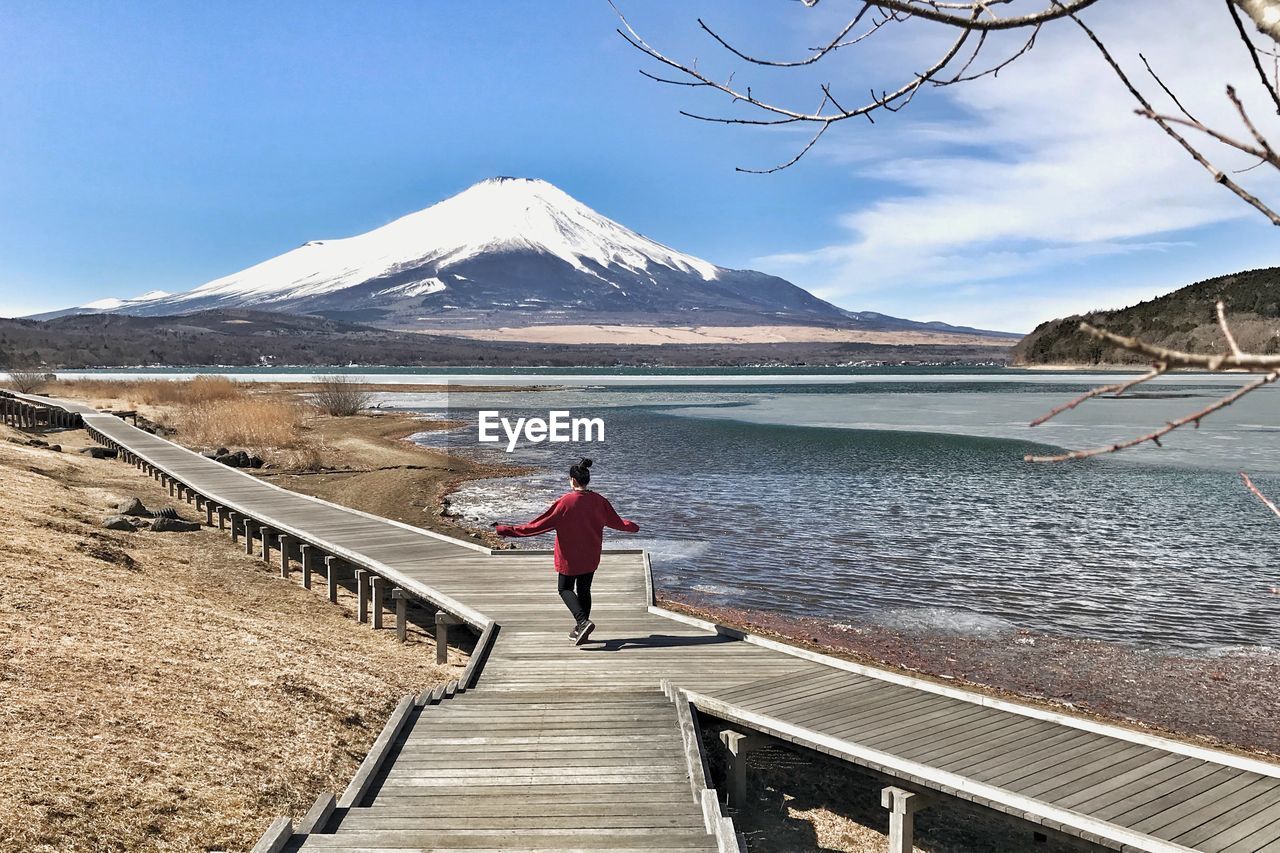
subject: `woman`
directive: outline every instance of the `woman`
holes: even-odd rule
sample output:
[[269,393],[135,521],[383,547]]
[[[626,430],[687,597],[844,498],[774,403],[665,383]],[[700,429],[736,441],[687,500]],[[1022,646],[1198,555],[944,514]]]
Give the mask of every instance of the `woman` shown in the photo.
[[619,517],[609,501],[601,495],[588,489],[592,459],[584,458],[569,468],[571,491],[557,499],[546,512],[527,524],[519,525],[496,524],[495,528],[498,535],[509,537],[533,536],[554,530],[556,534],[554,553],[554,563],[558,578],[559,593],[575,620],[575,626],[568,636],[577,646],[587,642],[596,625],[590,620],[592,579],[600,561],[604,526],[634,534],[640,529],[636,523]]

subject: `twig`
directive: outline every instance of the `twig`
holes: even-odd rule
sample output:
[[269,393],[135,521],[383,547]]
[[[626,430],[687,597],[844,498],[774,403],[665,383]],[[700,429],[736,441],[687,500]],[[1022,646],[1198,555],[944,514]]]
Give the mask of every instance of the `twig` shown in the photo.
[[1167,372],[1168,365],[1164,363],[1157,363],[1148,373],[1134,379],[1110,385],[1097,387],[1064,404],[1058,406],[1029,423],[1031,427],[1039,426],[1066,411],[1072,410],[1087,400],[1110,393],[1117,397],[1121,396],[1124,392],[1138,385],[1155,378]]
[[1260,501],[1278,517],[1280,517],[1280,508],[1267,497],[1252,481],[1249,475],[1244,471],[1240,471],[1239,473],[1245,485]]
[[1219,324],[1232,355],[1238,358],[1244,355],[1239,347],[1226,319],[1224,302],[1220,299],[1216,304],[1216,311]]
[[1083,459],[1116,452],[1149,442],[1162,446],[1160,439],[1169,433],[1188,424],[1194,424],[1197,428],[1200,421],[1209,415],[1231,404],[1251,392],[1280,378],[1280,371],[1273,371],[1245,385],[1196,412],[1167,423],[1163,427],[1141,436],[1107,446],[1081,451],[1069,451],[1063,454],[1048,456],[1027,455],[1023,458],[1028,462],[1045,463]]
[[1180,351],[1150,343],[1137,338],[1118,335],[1081,321],[1079,329],[1093,337],[1125,350],[1153,358],[1154,363],[1150,371],[1139,377],[1115,384],[1095,388],[1033,420],[1031,426],[1040,425],[1090,399],[1111,393],[1118,397],[1127,390],[1158,377],[1174,367],[1193,367],[1215,372],[1235,369],[1264,374],[1198,411],[1167,423],[1160,428],[1141,436],[1101,447],[1046,456],[1027,454],[1024,461],[1042,463],[1081,459],[1116,452],[1148,442],[1161,446],[1161,437],[1189,423],[1198,427],[1201,420],[1255,390],[1280,378],[1280,355],[1266,355],[1243,352],[1227,322],[1224,303],[1220,299],[1216,305],[1217,320],[1228,346],[1229,353],[1208,355]]
[[1113,344],[1118,347],[1168,364],[1170,368],[1185,367],[1198,368],[1214,372],[1234,368],[1257,372],[1280,370],[1280,355],[1267,355],[1250,353],[1209,355],[1181,351],[1146,342],[1137,338],[1118,335],[1082,322],[1079,329],[1097,339]]

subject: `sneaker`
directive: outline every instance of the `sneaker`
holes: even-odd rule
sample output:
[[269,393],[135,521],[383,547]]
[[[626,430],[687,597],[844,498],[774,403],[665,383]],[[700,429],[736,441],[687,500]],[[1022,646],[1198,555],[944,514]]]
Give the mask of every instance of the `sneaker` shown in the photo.
[[569,639],[577,641],[576,640],[581,629],[584,623],[577,623],[574,627],[568,634]]
[[596,626],[588,619],[580,628],[575,638],[575,645],[579,646],[585,644],[589,639],[590,635]]

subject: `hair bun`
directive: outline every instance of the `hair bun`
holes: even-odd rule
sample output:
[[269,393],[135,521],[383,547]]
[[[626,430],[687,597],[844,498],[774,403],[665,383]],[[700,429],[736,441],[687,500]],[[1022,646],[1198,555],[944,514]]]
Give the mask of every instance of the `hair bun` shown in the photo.
[[593,460],[585,457],[580,459],[579,465],[584,468],[589,468],[593,465]]

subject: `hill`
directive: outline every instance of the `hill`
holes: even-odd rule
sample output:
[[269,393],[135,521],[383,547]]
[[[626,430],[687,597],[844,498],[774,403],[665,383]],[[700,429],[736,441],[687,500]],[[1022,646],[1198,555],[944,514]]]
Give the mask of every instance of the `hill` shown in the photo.
[[1106,330],[1172,348],[1199,353],[1221,353],[1226,346],[1216,320],[1215,306],[1218,299],[1224,302],[1232,329],[1242,348],[1253,352],[1280,353],[1280,268],[1266,268],[1217,277],[1180,288],[1172,293],[1122,309],[1097,312],[1044,322],[1013,347],[1012,360],[1015,365],[1057,364],[1123,364],[1144,362],[1142,358],[1091,339],[1077,329],[1082,320]]

